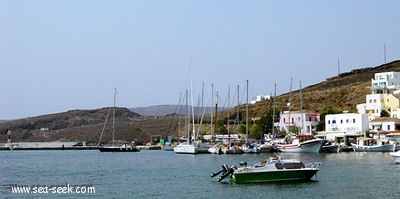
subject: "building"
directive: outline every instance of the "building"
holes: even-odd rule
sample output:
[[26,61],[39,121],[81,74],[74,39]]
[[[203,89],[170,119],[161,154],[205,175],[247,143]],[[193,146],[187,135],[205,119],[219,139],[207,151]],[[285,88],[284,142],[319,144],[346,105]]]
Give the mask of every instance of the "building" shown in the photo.
[[[285,112],[280,114],[279,128],[281,131],[285,131],[289,132],[291,126],[295,126],[301,131],[296,133],[305,134],[312,134],[316,132],[317,125],[319,124],[320,120],[320,115],[315,113],[305,113],[289,111],[285,111]],[[295,133],[297,132],[292,132]]]
[[250,102],[251,104],[255,104],[257,102],[265,100],[268,100],[272,97],[269,95],[258,95],[260,96],[253,97]]
[[339,138],[343,138],[346,136],[350,136],[355,137],[361,135],[369,130],[369,120],[367,114],[353,113],[345,113],[339,114],[331,114],[325,116],[325,133],[326,139],[333,141],[337,140]]
[[371,94],[396,94],[400,89],[400,72],[384,72],[380,73],[375,73],[374,78],[371,82],[372,82],[371,89]]
[[383,118],[378,118],[371,121],[370,122],[369,127],[371,130],[371,132],[377,132],[375,133],[383,132],[387,132],[385,133],[399,131],[400,129],[400,119],[396,118],[382,117]]
[[400,72],[385,72],[381,73],[376,73],[374,78],[371,82],[371,94],[366,95],[366,103],[357,105],[357,109],[359,113],[364,114],[368,114],[369,119],[370,121],[376,118],[379,118],[383,110],[387,111],[393,115],[400,116],[400,114],[392,112],[400,112],[399,108],[400,102]]

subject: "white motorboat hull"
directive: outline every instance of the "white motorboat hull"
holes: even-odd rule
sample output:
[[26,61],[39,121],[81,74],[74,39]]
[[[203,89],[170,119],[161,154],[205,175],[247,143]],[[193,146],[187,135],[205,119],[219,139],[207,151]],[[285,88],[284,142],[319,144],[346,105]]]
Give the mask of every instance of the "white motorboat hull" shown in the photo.
[[395,148],[395,144],[391,144],[379,146],[363,146],[357,145],[352,143],[352,147],[355,152],[394,152]]
[[325,140],[310,140],[308,141],[303,142],[300,144],[279,144],[277,148],[279,150],[282,152],[293,153],[319,153],[320,150]]
[[390,152],[389,154],[394,157],[400,158],[400,151],[396,151],[398,152]]

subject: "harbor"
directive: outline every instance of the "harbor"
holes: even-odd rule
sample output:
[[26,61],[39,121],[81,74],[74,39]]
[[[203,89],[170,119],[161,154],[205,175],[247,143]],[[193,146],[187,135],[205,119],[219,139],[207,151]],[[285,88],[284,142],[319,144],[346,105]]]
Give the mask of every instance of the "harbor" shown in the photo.
[[[96,187],[96,193],[88,194],[63,194],[62,197],[75,198],[85,198],[89,197],[102,198],[163,198],[167,199],[180,198],[246,198],[250,196],[254,198],[332,198],[400,198],[400,192],[397,186],[400,178],[400,165],[393,162],[393,158],[387,153],[367,153],[363,152],[345,153],[280,153],[283,159],[301,159],[306,164],[312,162],[320,162],[320,170],[311,182],[289,182],[253,183],[243,185],[217,182],[215,178],[210,177],[211,173],[221,168],[221,164],[238,165],[242,160],[251,165],[274,155],[270,153],[232,155],[177,155],[173,152],[167,152],[159,150],[143,150],[138,153],[104,153],[94,150],[65,150],[61,151],[47,150],[28,151],[0,151],[0,159],[7,160],[5,164],[0,164],[0,169],[4,171],[0,180],[0,195],[5,198],[38,197],[58,197],[62,195],[32,194],[11,194],[10,186],[14,184],[29,185],[56,185],[68,183],[74,185],[88,185]],[[16,180],[15,176],[23,176]]]

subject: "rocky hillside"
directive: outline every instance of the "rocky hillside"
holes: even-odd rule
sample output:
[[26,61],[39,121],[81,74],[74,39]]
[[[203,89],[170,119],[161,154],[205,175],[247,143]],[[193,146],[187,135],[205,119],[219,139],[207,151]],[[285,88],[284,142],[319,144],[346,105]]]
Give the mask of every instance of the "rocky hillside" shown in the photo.
[[[109,107],[95,110],[74,110],[61,113],[28,118],[0,123],[0,142],[6,142],[7,138],[7,132],[10,128],[13,133],[12,137],[14,141],[85,141],[89,144],[94,144],[98,142],[109,110]],[[329,78],[325,81],[302,89],[302,101],[304,111],[321,113],[325,107],[332,106],[335,110],[344,111],[357,112],[356,105],[361,103],[365,103],[365,95],[370,93],[370,85],[375,73],[393,71],[400,72],[400,61],[395,61],[381,66],[358,69]],[[151,135],[158,135],[165,137],[172,134],[176,130],[177,118],[175,114],[160,116],[143,116],[133,112],[125,108],[116,108],[116,131],[115,138],[120,141],[143,143],[150,139]],[[257,118],[266,114],[268,110],[272,108],[273,100],[265,100],[249,106],[249,118]],[[276,108],[279,110],[288,110],[287,103],[289,100],[289,92],[276,97]],[[300,91],[292,91],[292,103],[291,110],[300,110]],[[109,114],[109,118],[101,142],[111,143],[111,118]],[[232,120],[236,115],[236,106],[228,112]],[[244,120],[245,110],[244,104],[240,108],[241,119]],[[220,119],[226,118],[227,113],[218,113]],[[208,131],[210,125],[203,124],[204,133]]]
[[[13,141],[85,141],[89,144],[97,144],[103,131],[101,142],[110,143],[112,139],[112,108],[104,108],[95,110],[74,110],[66,112],[22,119],[6,122],[0,124],[0,142],[6,142],[8,129],[11,129]],[[144,117],[125,108],[116,108],[115,115],[115,139],[124,142],[128,142],[135,141],[139,143],[143,143],[149,139],[151,135],[161,135],[166,136],[168,132],[174,131],[167,129],[175,127],[175,120],[173,115],[161,117]]]

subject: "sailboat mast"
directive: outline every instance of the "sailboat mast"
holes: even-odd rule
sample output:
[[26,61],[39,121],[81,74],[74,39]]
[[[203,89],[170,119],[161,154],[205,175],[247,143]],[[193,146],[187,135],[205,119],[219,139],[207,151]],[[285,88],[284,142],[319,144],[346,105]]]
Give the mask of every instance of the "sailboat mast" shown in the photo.
[[229,120],[230,117],[229,116],[230,102],[230,86],[228,86],[228,104],[227,119],[227,123],[228,137],[230,137],[230,133]]
[[248,80],[246,80],[246,144],[248,141]]
[[113,115],[112,130],[112,145],[115,145],[115,134],[114,136],[115,130],[115,117],[116,101],[116,94],[117,90],[115,87],[114,92],[114,96],[113,111]]
[[237,85],[237,101],[238,99],[237,104],[237,125],[240,126],[240,101],[239,97],[240,99],[239,94],[239,85]]
[[288,108],[289,112],[288,116],[290,117],[288,119],[289,121],[288,120],[289,124],[288,128],[289,126],[288,130],[290,134],[291,119],[291,110],[292,94],[292,79],[291,77],[290,86],[290,92],[289,99]]
[[189,145],[190,141],[190,121],[189,123],[190,119],[189,109],[188,100],[188,92],[187,88],[185,93],[186,97],[186,119],[187,135],[187,142]]
[[192,119],[192,134],[194,138],[194,140],[196,140],[195,137],[196,139],[195,130],[195,120],[194,115],[193,98],[193,86],[192,73],[191,58],[190,59],[190,66],[189,64],[190,72],[190,93],[191,103]]
[[218,91],[216,91],[216,101],[215,108],[214,123],[214,135],[213,139],[215,140],[217,131],[217,122],[218,106]]
[[272,130],[273,134],[273,139],[274,141],[276,136],[275,131],[275,109],[276,103],[275,105],[276,101],[275,103],[276,97],[276,82],[274,88],[274,92],[273,107],[273,113],[272,118],[273,118],[272,120],[273,126]]
[[211,84],[211,94],[212,92],[211,97],[211,104],[210,111],[211,109],[210,114],[210,131],[212,138],[214,133],[213,130],[213,113],[212,106],[214,101],[213,94],[214,94],[213,91],[214,93],[213,88],[213,84]]
[[301,126],[300,133],[302,133],[304,128],[304,118],[302,112],[303,107],[302,98],[302,90],[301,81],[299,81],[300,89],[300,108],[301,122]]

